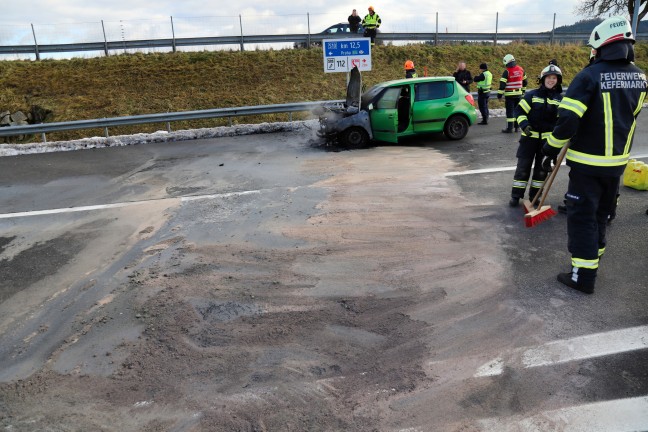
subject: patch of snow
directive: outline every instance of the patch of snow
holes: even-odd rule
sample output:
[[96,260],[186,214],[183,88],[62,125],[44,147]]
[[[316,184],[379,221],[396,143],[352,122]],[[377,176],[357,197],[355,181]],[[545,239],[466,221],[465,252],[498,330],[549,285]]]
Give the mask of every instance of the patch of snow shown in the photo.
[[[93,137],[67,141],[58,141],[42,143],[16,144],[0,144],[0,157],[42,153],[134,145],[150,143],[157,143],[247,135],[269,133],[309,130],[316,130],[318,126],[318,119],[288,122],[280,122],[240,125],[175,131],[159,131],[152,133],[145,133],[106,137]],[[490,117],[504,117],[504,109],[490,109]]]

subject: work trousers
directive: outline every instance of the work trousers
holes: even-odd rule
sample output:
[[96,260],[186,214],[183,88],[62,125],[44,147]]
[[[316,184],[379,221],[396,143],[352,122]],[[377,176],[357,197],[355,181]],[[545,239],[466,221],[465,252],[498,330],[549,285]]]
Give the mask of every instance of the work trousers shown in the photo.
[[488,106],[490,93],[488,92],[478,92],[478,107],[482,117],[482,121],[486,123],[487,122],[488,122],[489,115],[489,111]]
[[505,96],[505,106],[507,122],[507,129],[512,131],[513,127],[518,128],[518,124],[516,120],[514,112],[521,99],[521,96]]
[[377,32],[377,29],[375,28],[365,28],[363,36],[366,37],[370,37],[371,39],[371,44],[374,45]]
[[514,175],[511,197],[516,198],[523,199],[528,185],[529,178],[531,175],[531,186],[529,189],[529,200],[533,200],[536,194],[540,191],[543,186],[547,176],[547,172],[542,169],[542,163],[543,155],[539,150],[534,156],[522,157],[518,157],[517,165]]
[[609,177],[588,175],[571,168],[569,175],[568,191],[565,196],[567,211],[568,241],[568,249],[572,256],[572,267],[583,268],[593,270],[594,277],[598,268],[599,258],[605,252],[606,238],[606,225],[608,217],[615,209],[615,203],[620,181],[619,177]]

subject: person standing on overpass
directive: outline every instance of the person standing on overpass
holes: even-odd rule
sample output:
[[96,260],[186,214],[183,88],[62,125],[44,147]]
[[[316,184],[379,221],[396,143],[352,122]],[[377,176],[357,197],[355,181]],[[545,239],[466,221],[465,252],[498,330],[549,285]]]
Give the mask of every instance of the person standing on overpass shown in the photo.
[[381,24],[381,19],[377,13],[375,13],[373,6],[368,6],[368,13],[362,21],[362,25],[364,28],[364,32],[363,37],[371,37],[371,45],[374,45],[377,31]]
[[349,29],[351,33],[358,33],[359,27],[361,20],[361,19],[357,14],[356,9],[352,9],[352,14],[348,17]]

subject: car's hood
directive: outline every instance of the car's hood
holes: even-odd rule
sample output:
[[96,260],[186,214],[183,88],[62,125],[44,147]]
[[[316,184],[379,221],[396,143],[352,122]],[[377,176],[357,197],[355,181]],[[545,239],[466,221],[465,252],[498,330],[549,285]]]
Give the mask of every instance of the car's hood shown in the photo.
[[349,81],[347,85],[346,105],[348,107],[352,106],[359,107],[361,93],[361,89],[362,85],[360,72],[356,66],[350,72],[349,77]]

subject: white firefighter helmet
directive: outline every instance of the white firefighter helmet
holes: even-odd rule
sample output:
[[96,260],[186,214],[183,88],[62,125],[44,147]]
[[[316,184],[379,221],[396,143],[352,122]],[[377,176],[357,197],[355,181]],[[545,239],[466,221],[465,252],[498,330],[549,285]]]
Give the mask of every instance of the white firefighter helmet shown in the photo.
[[508,54],[503,57],[503,64],[506,65],[516,60],[512,54]]
[[561,69],[557,66],[552,64],[550,64],[542,70],[542,71],[539,78],[541,82],[543,82],[545,77],[549,75],[556,75],[558,80],[558,85],[562,85],[562,73]]
[[588,45],[594,49],[598,49],[601,47],[614,42],[626,40],[635,41],[629,21],[624,16],[615,16],[606,19],[593,29],[589,39]]

